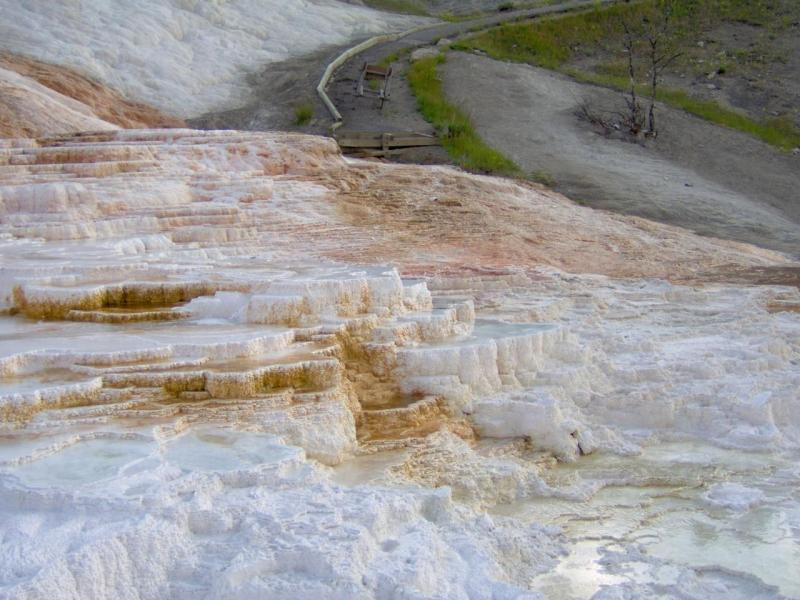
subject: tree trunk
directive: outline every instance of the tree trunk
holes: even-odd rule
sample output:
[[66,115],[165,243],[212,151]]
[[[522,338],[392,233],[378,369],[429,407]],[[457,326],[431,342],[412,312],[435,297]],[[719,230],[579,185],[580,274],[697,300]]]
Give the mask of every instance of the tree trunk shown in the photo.
[[638,136],[640,132],[641,126],[640,107],[636,93],[636,74],[634,56],[635,52],[634,47],[634,39],[627,24],[624,23],[626,33],[625,48],[627,55],[630,86],[629,94],[631,98],[628,100],[629,116],[629,121],[628,125],[631,133]]
[[651,49],[651,93],[649,110],[648,115],[648,134],[654,137],[657,135],[655,119],[655,105],[657,94],[657,89],[659,73],[659,63],[657,47],[658,44],[657,39],[651,39],[650,43]]

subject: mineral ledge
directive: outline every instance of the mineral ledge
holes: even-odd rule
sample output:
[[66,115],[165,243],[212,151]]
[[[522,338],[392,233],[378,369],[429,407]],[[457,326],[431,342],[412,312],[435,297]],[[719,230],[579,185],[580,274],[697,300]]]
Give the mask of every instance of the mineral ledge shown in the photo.
[[[347,161],[329,140],[298,135],[178,130],[124,130],[0,142],[0,598],[394,598],[681,597],[765,598],[800,595],[791,566],[800,560],[797,450],[800,438],[800,313],[778,308],[800,305],[797,288],[704,283],[702,276],[729,265],[754,269],[785,265],[782,256],[644,221],[589,211],[547,191],[444,169]],[[668,528],[643,523],[687,510],[688,505],[718,537],[748,533],[754,565],[680,557],[681,541],[664,542]],[[625,522],[614,532],[575,533],[576,518]],[[753,533],[745,519],[762,509],[776,524]],[[756,559],[773,544],[784,544],[771,569]],[[595,554],[582,561],[588,539]]]

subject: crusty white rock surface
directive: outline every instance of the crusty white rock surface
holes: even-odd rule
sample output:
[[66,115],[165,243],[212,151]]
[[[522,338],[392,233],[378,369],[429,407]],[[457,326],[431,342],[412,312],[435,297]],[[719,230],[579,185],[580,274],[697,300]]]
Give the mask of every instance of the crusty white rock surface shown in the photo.
[[403,30],[419,23],[420,19],[380,12],[331,0],[235,0],[227,2],[140,0],[82,0],[78,2],[52,2],[48,0],[1,0],[0,5],[0,48],[47,62],[73,67],[123,93],[127,98],[148,103],[170,114],[183,118],[193,117],[209,111],[235,108],[247,102],[246,76],[265,64],[307,54],[319,49],[391,30]]
[[92,130],[100,131],[119,129],[116,125],[103,120],[93,113],[88,106],[42,85],[31,79],[9,70],[0,67],[0,133],[5,137],[32,137]]
[[[185,127],[180,119],[168,116],[143,103],[130,101],[114,90],[64,65],[54,65],[0,50],[0,88],[4,91],[0,96],[0,138],[42,137],[72,132],[110,129],[109,124],[122,128],[142,128]],[[80,120],[76,121],[75,111],[80,113]],[[92,118],[88,121],[83,115],[87,115]]]
[[708,282],[794,272],[783,256],[754,248],[695,236],[679,229],[583,209],[548,191],[444,169],[345,161],[331,140],[286,134],[149,130],[2,141],[0,163],[0,598],[298,598],[424,598],[647,597],[662,594],[693,598],[798,596],[800,587],[791,574],[800,546],[790,532],[800,527],[797,460],[800,440],[800,294],[795,287]]

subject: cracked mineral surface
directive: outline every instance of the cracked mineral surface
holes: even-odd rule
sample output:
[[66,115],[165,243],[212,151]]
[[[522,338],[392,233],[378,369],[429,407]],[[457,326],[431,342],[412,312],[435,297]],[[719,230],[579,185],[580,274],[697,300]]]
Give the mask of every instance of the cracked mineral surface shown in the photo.
[[791,283],[798,267],[780,254],[582,207],[539,187],[432,167],[389,165],[344,159],[332,140],[297,135],[185,130],[110,130],[0,143],[0,598],[596,598],[682,597],[768,598],[800,596],[800,497],[800,292]]

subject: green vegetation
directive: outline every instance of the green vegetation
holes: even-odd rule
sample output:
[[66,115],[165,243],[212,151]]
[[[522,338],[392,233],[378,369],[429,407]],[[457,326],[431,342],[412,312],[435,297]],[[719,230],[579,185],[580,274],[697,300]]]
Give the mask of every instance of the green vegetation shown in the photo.
[[[658,4],[664,4],[663,0],[647,0],[637,3],[625,3],[557,16],[550,18],[502,25],[484,32],[460,43],[459,49],[480,49],[499,59],[530,63],[556,70],[583,49],[593,49],[602,44],[618,46],[623,34],[622,18],[633,20],[644,17]],[[711,25],[723,21],[751,24],[762,27],[779,26],[789,27],[794,20],[782,18],[775,23],[775,5],[781,0],[672,0],[674,35],[678,40],[690,42]]]
[[379,10],[423,16],[428,16],[428,12],[423,3],[416,0],[366,0],[365,3],[368,6]]
[[481,50],[496,59],[528,63],[551,69],[558,69],[571,58],[573,48],[578,44],[597,44],[607,35],[608,24],[618,17],[619,12],[629,7],[616,6],[607,10],[584,12],[548,19],[502,25],[455,44],[454,48],[460,50]]
[[531,173],[528,178],[532,181],[540,184],[550,188],[555,188],[557,184],[555,179],[552,174],[546,171],[542,170],[538,170]]
[[309,101],[304,101],[294,106],[295,124],[299,126],[307,125],[312,120],[315,111],[313,103]]
[[[634,4],[621,4],[540,20],[507,24],[485,31],[453,46],[459,50],[481,50],[496,59],[527,63],[563,72],[581,81],[623,90],[629,87],[626,64],[620,57],[621,41],[624,35],[623,18],[631,22],[644,17],[665,0],[647,0]],[[791,26],[795,18],[800,18],[800,4],[790,0],[673,0],[672,41],[685,51],[676,67],[695,76],[711,72],[721,75],[736,69],[738,63],[760,63],[783,60],[780,56],[770,56],[764,48],[750,49],[729,57],[723,53],[712,64],[700,58],[703,44],[698,45],[706,31],[719,22],[743,23],[763,28],[766,39]],[[695,98],[685,91],[660,86],[657,98],[661,101],[718,124],[747,133],[781,149],[790,149],[800,145],[800,132],[789,117],[760,121],[712,101]],[[580,69],[569,65],[575,59],[586,59],[598,55],[598,50],[609,59],[587,68],[584,60]],[[643,81],[640,93],[647,93]]]
[[417,99],[418,107],[424,118],[433,124],[442,140],[442,145],[448,153],[462,168],[474,172],[512,176],[519,175],[520,169],[515,163],[486,144],[477,134],[469,118],[460,110],[445,100],[441,82],[437,74],[437,66],[444,61],[444,55],[420,60],[412,64],[408,72],[408,78],[411,88]]
[[404,48],[392,53],[391,53],[380,60],[378,64],[383,67],[387,68],[411,52],[411,48]]

